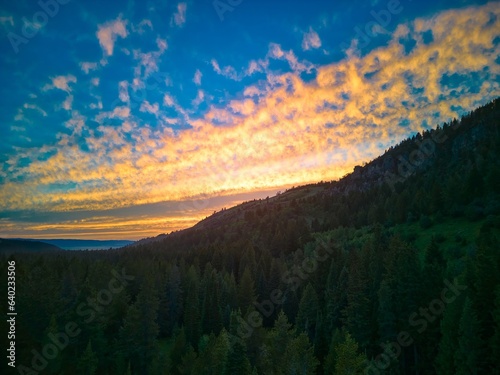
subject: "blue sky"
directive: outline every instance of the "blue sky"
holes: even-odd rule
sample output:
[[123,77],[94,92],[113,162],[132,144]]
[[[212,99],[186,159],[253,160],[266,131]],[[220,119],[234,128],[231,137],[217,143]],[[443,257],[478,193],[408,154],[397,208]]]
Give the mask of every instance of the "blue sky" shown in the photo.
[[499,96],[499,3],[464,1],[251,1],[247,0],[115,2],[44,0],[37,2],[22,1],[5,3],[0,8],[0,155],[0,237],[140,238],[190,226],[214,210],[298,184],[338,178],[411,134],[462,114]]

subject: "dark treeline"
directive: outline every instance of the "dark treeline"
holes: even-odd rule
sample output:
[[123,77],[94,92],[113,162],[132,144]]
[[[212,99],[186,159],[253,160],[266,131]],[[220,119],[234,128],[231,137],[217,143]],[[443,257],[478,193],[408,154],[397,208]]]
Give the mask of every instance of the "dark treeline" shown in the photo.
[[[343,180],[292,189],[276,197],[248,203],[216,213],[193,228],[119,250],[8,254],[1,257],[2,270],[7,269],[7,262],[15,259],[17,291],[16,373],[27,374],[244,374],[500,374],[497,363],[500,354],[500,137],[500,103],[499,99],[463,117],[401,143]],[[401,159],[411,161],[411,152],[437,131],[446,136],[406,175],[399,172]],[[437,228],[447,222],[453,229],[453,236],[441,234]],[[55,357],[45,349],[56,341],[60,346]],[[420,233],[431,233],[431,240],[423,245],[418,240]]]

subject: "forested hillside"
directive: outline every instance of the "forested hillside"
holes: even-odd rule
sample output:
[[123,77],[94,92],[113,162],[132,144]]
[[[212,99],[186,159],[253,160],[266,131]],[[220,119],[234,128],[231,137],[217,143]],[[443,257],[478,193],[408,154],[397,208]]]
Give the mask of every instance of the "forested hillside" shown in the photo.
[[[500,353],[500,99],[455,120],[406,140],[341,180],[293,188],[274,197],[252,201],[216,213],[193,227],[117,250],[1,255],[2,270],[7,268],[7,261],[15,260],[17,272],[17,374],[201,374],[205,375],[286,374],[500,374],[498,363]],[[56,356],[49,348],[56,344]]]

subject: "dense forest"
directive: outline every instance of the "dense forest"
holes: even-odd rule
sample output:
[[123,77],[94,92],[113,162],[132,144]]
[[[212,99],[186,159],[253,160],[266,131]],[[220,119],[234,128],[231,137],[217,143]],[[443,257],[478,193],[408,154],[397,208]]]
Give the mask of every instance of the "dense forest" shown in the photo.
[[[458,119],[413,136],[342,179],[290,189],[272,198],[252,201],[216,213],[189,229],[149,239],[118,250],[2,253],[0,264],[4,276],[9,262],[15,261],[17,291],[16,370],[8,369],[3,373],[34,374],[172,374],[221,375],[270,374],[500,374],[500,233],[500,99],[496,100]],[[2,332],[7,332],[7,321],[2,320]]]

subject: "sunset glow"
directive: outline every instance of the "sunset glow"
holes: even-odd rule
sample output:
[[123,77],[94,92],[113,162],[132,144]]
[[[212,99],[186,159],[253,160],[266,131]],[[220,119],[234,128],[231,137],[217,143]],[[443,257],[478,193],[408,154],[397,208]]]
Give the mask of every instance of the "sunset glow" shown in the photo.
[[[415,4],[402,0],[385,27],[374,21],[372,13],[388,9],[384,1],[358,9],[332,2],[314,2],[304,5],[303,18],[287,19],[287,5],[269,5],[278,21],[269,21],[272,13],[261,14],[262,3],[244,1],[221,19],[210,1],[149,6],[117,4],[102,9],[98,2],[68,2],[43,26],[27,43],[13,44],[12,33],[22,35],[23,17],[30,22],[39,5],[11,4],[0,11],[1,58],[0,151],[0,237],[63,238],[116,238],[137,239],[188,227],[216,210],[302,184],[338,179],[408,136],[454,118],[500,95],[500,8],[496,2],[458,7]],[[366,25],[373,28],[367,44],[354,29]],[[275,32],[259,30],[259,25],[269,25]]]

